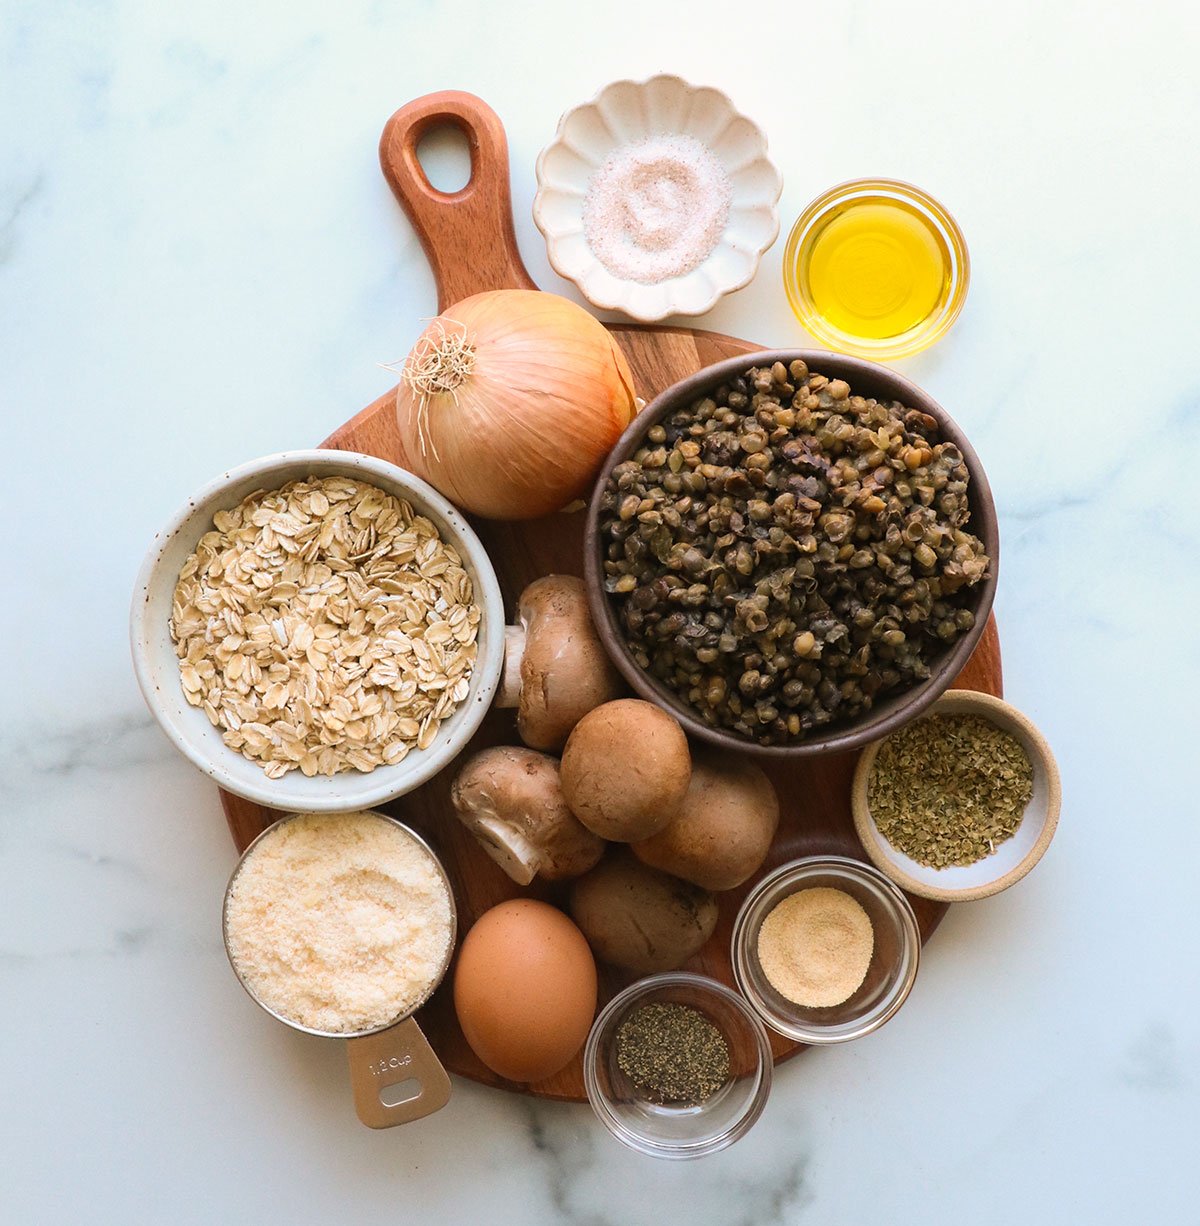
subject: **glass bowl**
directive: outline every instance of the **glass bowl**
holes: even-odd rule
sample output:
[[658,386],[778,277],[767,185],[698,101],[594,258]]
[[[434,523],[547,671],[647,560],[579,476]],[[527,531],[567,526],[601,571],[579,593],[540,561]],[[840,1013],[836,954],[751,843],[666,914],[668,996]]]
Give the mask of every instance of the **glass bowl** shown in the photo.
[[[927,348],[946,333],[962,311],[970,279],[970,262],[966,241],[956,221],[938,201],[915,186],[900,181],[868,178],[850,181],[831,188],[809,204],[796,221],[787,240],[783,262],[785,289],[793,312],[807,332],[836,351],[881,361],[908,356]],[[937,244],[944,264],[943,283],[936,302],[929,314],[906,330],[883,338],[864,337],[844,330],[825,317],[817,306],[809,284],[810,260],[824,227],[855,205],[870,202],[897,205],[926,224]]]
[[[587,1097],[598,1118],[619,1141],[638,1152],[661,1158],[678,1160],[700,1157],[724,1149],[744,1135],[760,1117],[769,1095],[773,1070],[773,1058],[767,1033],[758,1017],[736,993],[711,978],[687,972],[671,972],[654,975],[634,983],[611,1000],[593,1024],[584,1051],[584,1074]],[[705,1015],[722,1033],[730,1049],[730,1075],[723,1086],[698,1105],[658,1104],[642,1094],[617,1063],[617,1034],[623,1022],[636,1008],[653,1003],[675,1003],[691,1006]]]
[[[911,905],[898,887],[872,866],[846,857],[830,856],[797,859],[768,874],[747,896],[735,920],[732,939],[732,961],[737,986],[771,1028],[797,1041],[809,1044],[834,1044],[858,1038],[879,1028],[897,1012],[909,994],[917,974],[921,946],[920,933]],[[806,1007],[791,1002],[771,985],[762,968],[758,953],[758,938],[763,922],[781,901],[803,889],[831,887],[851,895],[865,909],[874,930],[874,949],[864,981],[848,999],[838,1006]]]

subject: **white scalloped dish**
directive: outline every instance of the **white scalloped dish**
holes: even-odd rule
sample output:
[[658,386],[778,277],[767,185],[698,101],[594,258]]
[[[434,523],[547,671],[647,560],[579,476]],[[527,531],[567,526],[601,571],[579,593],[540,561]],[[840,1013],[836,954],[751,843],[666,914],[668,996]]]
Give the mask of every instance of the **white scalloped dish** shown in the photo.
[[[717,89],[694,86],[676,76],[662,75],[640,82],[621,80],[604,87],[591,101],[564,113],[554,140],[538,157],[534,220],[546,241],[549,260],[556,272],[575,283],[590,303],[597,308],[620,311],[641,322],[654,322],[672,315],[698,315],[710,310],[721,297],[746,285],[755,276],[761,256],[779,234],[778,202],[783,185],[779,172],[767,156],[766,138],[758,127],[735,109],[729,98]],[[622,147],[663,137],[688,138],[706,147],[727,174],[731,188],[727,219],[709,254],[688,272],[655,282],[626,279],[610,270],[589,245],[583,213],[594,174]]]

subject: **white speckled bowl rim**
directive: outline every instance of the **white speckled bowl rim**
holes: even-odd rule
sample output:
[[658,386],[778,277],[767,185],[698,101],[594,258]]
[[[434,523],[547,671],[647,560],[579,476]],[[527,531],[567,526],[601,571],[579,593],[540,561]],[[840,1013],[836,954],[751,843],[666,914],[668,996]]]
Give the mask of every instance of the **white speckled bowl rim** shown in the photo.
[[[588,101],[562,113],[554,139],[539,154],[536,166],[538,186],[533,205],[533,219],[545,239],[549,263],[560,276],[575,283],[585,298],[598,309],[619,311],[640,322],[653,323],[673,315],[696,316],[706,313],[723,297],[747,285],[756,274],[763,254],[778,237],[780,226],[777,206],[783,187],[782,176],[767,155],[767,140],[761,129],[737,109],[726,93],[712,86],[696,86],[673,74],[660,74],[641,80],[622,79],[608,83]],[[561,241],[579,231],[556,231],[548,223],[546,201],[552,189],[547,185],[545,169],[549,154],[562,145],[579,152],[566,142],[564,133],[573,116],[588,108],[597,109],[603,97],[621,86],[641,90],[658,83],[671,83],[690,95],[709,94],[719,98],[728,111],[727,125],[741,121],[749,131],[744,145],[751,155],[745,165],[758,161],[774,175],[774,192],[766,206],[773,220],[766,235],[756,246],[738,248],[747,263],[740,274],[717,284],[712,294],[701,302],[690,305],[680,299],[683,285],[704,273],[722,247],[728,247],[729,225],[708,258],[686,275],[651,284],[620,280],[607,270],[594,255],[583,269],[572,269],[562,256]],[[596,284],[602,280],[613,292],[606,292]],[[649,299],[662,300],[658,307],[649,305]],[[736,192],[731,212],[737,201]],[[687,133],[686,125],[679,132]]]
[[[355,452],[313,449],[272,454],[231,469],[199,489],[155,537],[137,575],[131,610],[130,641],[135,673],[148,708],[175,747],[224,790],[280,811],[315,813],[367,809],[413,790],[443,769],[468,743],[489,708],[502,672],[504,644],[504,607],[498,581],[484,547],[461,513],[430,485],[388,461]],[[308,778],[295,770],[274,781],[260,767],[225,745],[202,711],[186,704],[168,624],[178,572],[218,510],[233,508],[254,490],[275,488],[308,475],[343,476],[365,481],[409,502],[436,525],[443,538],[457,549],[470,575],[481,611],[477,660],[466,699],[443,724],[429,750],[412,749],[402,762],[366,773],[347,771],[331,777]]]
[[1042,858],[1056,831],[1061,805],[1061,780],[1055,758],[1043,735],[1020,710],[999,698],[974,690],[949,689],[917,718],[951,714],[976,714],[990,721],[1020,741],[1034,770],[1033,794],[1015,834],[990,855],[971,865],[935,869],[922,865],[894,847],[880,833],[872,817],[867,799],[868,780],[879,750],[887,738],[871,743],[859,756],[852,784],[852,809],[855,828],[867,854],[876,867],[907,892],[936,901],[950,903],[977,900],[997,894],[1023,878]]

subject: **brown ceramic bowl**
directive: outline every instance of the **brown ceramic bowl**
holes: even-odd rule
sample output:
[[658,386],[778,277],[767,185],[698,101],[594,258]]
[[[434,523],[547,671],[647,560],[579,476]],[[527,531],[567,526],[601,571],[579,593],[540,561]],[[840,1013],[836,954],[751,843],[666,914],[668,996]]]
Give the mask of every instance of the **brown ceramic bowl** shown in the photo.
[[[870,361],[822,351],[794,349],[766,351],[731,358],[705,368],[663,391],[636,417],[615,445],[595,486],[588,510],[584,558],[589,602],[593,620],[612,660],[635,691],[673,713],[688,734],[715,745],[767,757],[786,758],[811,757],[858,748],[885,736],[921,713],[949,687],[972,653],[986,625],[995,594],[999,559],[998,524],[989,484],[978,456],[957,424],[926,392],[890,369]],[[807,739],[788,745],[764,746],[732,732],[710,727],[683,701],[634,662],[626,646],[613,603],[604,590],[599,525],[601,497],[611,469],[628,458],[639,448],[647,431],[666,416],[755,365],[803,359],[814,372],[846,380],[854,393],[900,402],[937,418],[943,438],[959,446],[969,470],[970,529],[983,541],[992,563],[987,577],[973,589],[975,626],[932,662],[931,676],[921,683],[880,700],[870,710],[855,720],[827,727]]]

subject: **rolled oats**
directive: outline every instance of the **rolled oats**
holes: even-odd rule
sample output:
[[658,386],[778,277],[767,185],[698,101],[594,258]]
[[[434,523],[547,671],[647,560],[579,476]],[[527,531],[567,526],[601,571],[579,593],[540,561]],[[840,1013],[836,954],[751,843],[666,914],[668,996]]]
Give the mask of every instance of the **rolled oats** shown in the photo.
[[442,723],[466,697],[476,658],[480,611],[460,556],[409,503],[367,484],[343,477],[309,478],[273,491],[256,491],[234,509],[219,512],[179,574],[170,623],[185,698],[221,730],[224,743],[260,765],[273,780],[296,768],[309,777],[397,764],[412,748],[429,749]]

